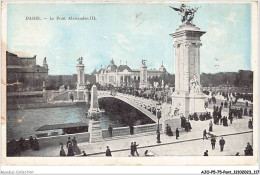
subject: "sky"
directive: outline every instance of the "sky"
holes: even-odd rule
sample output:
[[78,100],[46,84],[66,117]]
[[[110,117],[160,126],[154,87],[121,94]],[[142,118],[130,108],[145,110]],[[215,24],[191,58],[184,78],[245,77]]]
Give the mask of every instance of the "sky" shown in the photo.
[[[45,56],[48,62],[50,75],[68,75],[75,74],[77,61],[78,57],[83,57],[83,62],[85,65],[85,73],[91,73],[95,69],[99,70],[101,66],[106,67],[113,57],[116,65],[122,64],[126,64],[132,69],[139,69],[142,59],[146,59],[148,68],[154,68],[158,69],[163,63],[169,73],[174,73],[174,56],[173,39],[169,34],[175,31],[181,24],[181,19],[177,12],[168,6],[180,7],[180,4],[159,3],[141,4],[122,4],[104,3],[100,4],[82,3],[70,4],[72,3],[52,3],[46,4],[34,3],[9,3],[7,7],[7,50],[22,57],[37,55],[37,64],[41,65]],[[246,70],[251,70],[251,4],[214,4],[198,3],[196,4],[186,4],[192,7],[200,7],[195,16],[193,23],[202,30],[207,32],[201,38],[202,45],[200,49],[200,73],[235,72],[241,69]],[[66,17],[86,17],[95,16],[96,20],[69,21],[49,20],[49,18]],[[43,20],[26,20],[26,17],[38,16]]]

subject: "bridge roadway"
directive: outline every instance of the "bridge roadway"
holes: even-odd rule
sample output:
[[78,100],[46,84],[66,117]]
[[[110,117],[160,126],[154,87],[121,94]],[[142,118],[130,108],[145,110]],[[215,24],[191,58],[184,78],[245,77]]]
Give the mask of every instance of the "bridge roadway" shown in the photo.
[[135,108],[140,111],[151,119],[156,122],[158,121],[157,117],[151,111],[153,106],[154,107],[156,108],[156,104],[157,102],[153,100],[150,100],[139,97],[137,97],[130,95],[126,94],[118,93],[114,96],[111,95],[109,91],[98,91],[98,98],[102,98],[109,97],[118,99],[127,103]]

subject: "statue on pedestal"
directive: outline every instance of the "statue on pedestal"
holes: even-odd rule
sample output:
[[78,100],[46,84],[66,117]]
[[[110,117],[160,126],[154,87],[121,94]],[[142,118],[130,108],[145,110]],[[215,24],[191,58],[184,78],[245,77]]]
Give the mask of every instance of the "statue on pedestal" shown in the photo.
[[142,65],[145,65],[145,63],[147,60],[142,59]]
[[80,57],[77,61],[78,61],[78,64],[82,64],[83,58],[84,57]]
[[181,20],[182,22],[191,23],[194,17],[194,15],[199,8],[200,7],[193,8],[189,8],[191,7],[184,5],[186,4],[181,4],[180,8],[177,8],[169,6],[171,8],[174,10],[179,12],[179,15],[181,15]]

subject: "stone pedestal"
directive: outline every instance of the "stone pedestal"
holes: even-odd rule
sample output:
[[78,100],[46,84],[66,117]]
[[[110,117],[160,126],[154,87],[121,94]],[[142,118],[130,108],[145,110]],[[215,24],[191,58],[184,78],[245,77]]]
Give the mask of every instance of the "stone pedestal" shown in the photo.
[[89,121],[89,131],[90,135],[89,142],[92,143],[104,141],[103,140],[101,127],[100,129],[100,121],[90,120]]
[[180,92],[174,92],[172,95],[172,105],[174,110],[177,109],[179,110],[177,116],[181,115],[188,116],[189,116],[190,112],[190,94],[187,92],[182,92],[178,91]]
[[143,61],[140,67],[140,81],[139,88],[145,88],[149,86],[149,83],[147,81],[147,66],[146,66],[144,61]]
[[205,96],[202,94],[192,94],[191,92],[190,97],[190,104],[189,113],[193,113],[192,114],[196,112],[197,114],[204,113],[206,112],[205,105]]
[[[191,93],[194,89],[196,84],[196,89],[200,84],[200,46],[202,45],[200,42],[200,37],[206,32],[201,30],[193,24],[188,22],[184,22],[176,31],[170,34],[174,38],[175,58],[175,91],[172,96],[172,103],[173,109],[179,109],[179,113],[182,114],[186,117],[188,117],[190,113],[199,112],[205,112],[204,103],[204,99],[203,94],[197,93],[195,94]],[[194,77],[198,77],[195,79]]]
[[80,63],[78,64],[77,65],[77,90],[85,90],[86,88],[85,78],[84,67],[85,67],[84,64]]

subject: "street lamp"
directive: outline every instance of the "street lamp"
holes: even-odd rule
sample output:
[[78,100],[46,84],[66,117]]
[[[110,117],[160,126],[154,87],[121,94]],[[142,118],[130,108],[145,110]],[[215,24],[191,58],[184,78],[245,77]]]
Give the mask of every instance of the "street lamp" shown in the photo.
[[160,132],[159,125],[159,121],[161,117],[161,113],[160,109],[157,108],[159,105],[159,108],[161,104],[159,101],[157,104],[156,102],[156,116],[158,120],[157,133],[157,143],[161,143],[160,138]]

